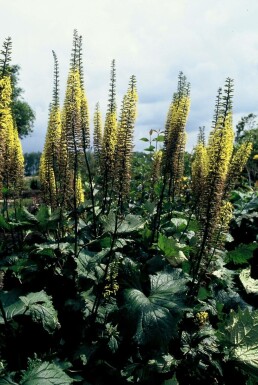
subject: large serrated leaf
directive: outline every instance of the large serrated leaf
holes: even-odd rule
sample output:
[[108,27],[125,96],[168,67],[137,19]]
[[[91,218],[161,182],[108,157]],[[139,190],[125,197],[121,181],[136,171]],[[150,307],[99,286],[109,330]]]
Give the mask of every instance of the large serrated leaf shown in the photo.
[[[2,301],[3,307],[7,321],[11,320],[18,315],[22,315],[31,316],[33,321],[36,322],[41,323],[44,329],[49,333],[53,333],[55,329],[59,327],[59,321],[58,323],[57,313],[53,306],[51,299],[44,291],[34,293],[30,293],[25,296],[19,296],[20,292],[16,291],[12,291],[10,292],[2,292],[0,295],[0,300]],[[5,322],[1,313],[0,318],[0,324],[3,324]]]
[[250,275],[250,268],[246,268],[248,269],[243,269],[240,274],[239,277],[240,280],[248,295],[249,294],[258,294],[258,279],[253,279]]
[[173,218],[172,217],[171,222],[177,229],[177,230],[181,231],[184,230],[187,224],[187,220],[183,218]]
[[166,345],[176,332],[178,319],[184,308],[184,295],[186,288],[186,280],[184,276],[175,272],[169,273],[160,273],[150,277],[151,283],[151,290],[148,296],[140,290],[133,288],[127,289],[124,291],[127,314],[132,321],[135,327],[134,339],[140,344],[145,344],[149,343]]
[[20,296],[20,299],[24,304],[26,308],[26,313],[30,314],[33,320],[33,321],[41,323],[44,329],[49,333],[53,333],[55,329],[59,327],[59,324],[57,316],[57,311],[54,309],[51,298],[43,291],[34,293],[30,293],[26,296]]
[[175,367],[177,363],[177,361],[174,357],[169,354],[164,354],[154,359],[152,359],[148,361],[148,366],[150,366],[152,370],[154,370],[159,373],[166,373],[170,372],[172,367]]
[[0,228],[7,230],[11,229],[10,228],[10,225],[6,222],[5,218],[1,215],[0,216]]
[[38,224],[39,222],[37,218],[32,214],[24,207],[17,209],[17,217],[18,221],[26,223],[34,224]]
[[6,376],[2,378],[0,378],[0,385],[19,385],[11,379],[10,376]]
[[[97,253],[88,251],[84,252],[81,252],[76,260],[77,268],[76,270],[79,278],[85,278],[90,279],[94,281],[97,281],[99,277],[98,271],[97,271],[103,258],[108,254],[108,250],[101,250],[103,251]],[[104,271],[103,269],[103,273],[104,275]]]
[[227,324],[222,324],[220,327],[219,338],[223,344],[225,344],[227,348],[228,359],[238,362],[241,367],[247,372],[253,375],[258,379],[258,310],[251,312],[247,309],[243,311],[240,310],[236,313],[235,311],[231,311]]
[[172,266],[177,266],[188,260],[187,259],[183,251],[187,252],[188,251],[188,247],[179,243],[178,242],[178,241],[172,238],[169,238],[164,235],[160,234],[158,240],[158,246]]
[[[19,298],[20,291],[14,290],[7,292],[1,292],[0,295],[0,299],[2,303],[5,314],[5,317],[7,321],[11,320],[12,319],[16,316],[24,313],[25,309],[25,305],[24,304]],[[5,322],[3,317],[1,313],[0,314],[0,324],[4,324]]]
[[73,379],[70,378],[60,367],[55,364],[47,362],[39,362],[31,366],[24,374],[21,380],[20,385],[69,385],[73,383]]
[[41,205],[37,213],[36,218],[38,220],[40,227],[43,231],[47,229],[47,225],[51,214],[51,210],[48,206],[44,205]]
[[226,261],[227,263],[231,262],[237,265],[242,265],[246,263],[251,257],[252,259],[253,252],[257,247],[257,243],[251,243],[249,244],[240,244],[238,247],[231,251],[228,251],[226,257]]
[[126,218],[121,219],[119,218],[116,224],[116,215],[113,211],[107,216],[102,218],[102,222],[104,226],[104,230],[105,232],[121,234],[131,233],[131,232],[139,230],[143,228],[145,221],[140,217],[142,216],[129,214],[124,217]]

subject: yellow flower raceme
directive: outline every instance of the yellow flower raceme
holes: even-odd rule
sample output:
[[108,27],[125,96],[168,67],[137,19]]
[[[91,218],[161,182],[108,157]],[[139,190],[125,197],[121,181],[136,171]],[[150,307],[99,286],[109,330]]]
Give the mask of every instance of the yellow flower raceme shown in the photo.
[[102,153],[103,151],[103,162],[105,162],[109,165],[111,170],[113,170],[115,153],[117,141],[117,117],[116,112],[108,112],[106,116],[104,129],[103,142]]
[[122,107],[121,114],[118,127],[117,140],[115,163],[115,183],[117,191],[122,196],[126,196],[129,192],[130,188],[131,172],[131,160],[133,144],[133,134],[135,121],[137,113],[136,110],[136,105],[138,98],[136,88],[136,80],[134,76],[132,76],[130,82],[128,90],[124,97]]
[[195,201],[195,202],[198,208],[201,204],[203,197],[203,196],[205,189],[206,180],[208,172],[208,163],[207,150],[203,143],[198,143],[194,150],[194,156],[193,161],[191,166],[192,176],[192,188]]
[[102,122],[101,113],[99,107],[99,103],[98,105],[97,103],[96,108],[94,115],[94,135],[93,139],[94,151],[95,156],[98,163],[100,165],[102,146],[103,137],[102,126]]
[[120,262],[119,260],[115,260],[109,265],[108,270],[108,271],[106,279],[106,283],[104,289],[103,295],[105,299],[109,299],[111,296],[115,296],[119,289],[119,285],[117,280],[118,276],[119,266]]
[[20,193],[22,189],[23,185],[24,171],[24,157],[23,155],[21,142],[18,135],[18,131],[15,127],[14,130],[14,138],[13,159],[13,184],[14,190]]
[[10,107],[10,103],[12,95],[12,89],[10,76],[5,76],[1,79],[0,80],[0,110],[7,109]]
[[62,128],[65,132],[67,149],[69,154],[69,159],[72,164],[73,160],[78,153],[82,151],[82,143],[81,120],[81,112],[82,92],[80,78],[79,69],[71,69],[68,77],[66,93],[64,105],[63,116]]
[[82,138],[83,150],[86,151],[86,149],[90,147],[90,132],[89,113],[88,102],[85,93],[84,89],[82,87],[81,92],[81,128],[82,134],[81,132]]
[[251,153],[253,147],[251,142],[245,142],[240,145],[240,146],[235,152],[232,156],[228,169],[226,181],[225,188],[224,196],[226,196],[234,186],[240,176],[243,169]]
[[14,124],[11,108],[12,89],[10,76],[4,76],[0,81],[0,182],[2,186],[13,191],[15,193],[21,189],[23,181],[24,169],[24,162],[21,145],[17,130]]
[[227,173],[233,150],[233,146],[234,134],[232,122],[232,113],[230,112],[223,121],[223,117],[219,118],[216,126],[213,132],[211,133],[207,149],[208,157],[208,174],[213,177],[214,173],[218,177],[225,180]]
[[79,173],[76,178],[76,197],[77,205],[79,205],[84,202],[84,193],[82,185],[81,175]]
[[[59,157],[61,134],[61,114],[60,110],[58,106],[53,105],[50,110],[48,126],[46,136],[45,143],[42,155],[43,156],[40,177],[41,185],[44,192],[45,199],[53,208],[58,206],[58,202],[57,204],[59,185],[60,170],[59,167]],[[44,168],[44,172],[42,171]]]
[[163,172],[169,180],[169,193],[172,197],[180,189],[176,182],[181,179],[183,173],[185,144],[186,140],[185,131],[185,127],[190,108],[189,85],[182,73],[179,74],[178,89],[174,96],[171,104],[169,110],[165,127],[164,155],[163,160]]
[[220,224],[224,231],[228,230],[228,227],[233,215],[233,206],[230,202],[226,201],[222,201],[222,202],[219,215],[220,219]]

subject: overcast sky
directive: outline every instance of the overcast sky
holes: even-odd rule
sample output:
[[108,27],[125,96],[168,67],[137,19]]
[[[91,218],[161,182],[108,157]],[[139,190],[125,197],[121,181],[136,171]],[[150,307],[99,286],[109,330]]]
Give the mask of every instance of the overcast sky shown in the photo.
[[20,84],[25,91],[23,96],[37,114],[33,135],[23,141],[24,152],[42,151],[47,125],[49,104],[51,100],[53,79],[53,66],[52,49],[57,53],[60,69],[60,89],[62,98],[65,90],[72,44],[73,30],[77,29],[79,34],[83,36],[83,46],[85,81],[91,116],[93,115],[95,105],[99,100],[103,117],[106,112],[111,60],[116,59],[118,106],[127,88],[129,79],[132,74],[136,75],[139,98],[138,115],[135,131],[135,149],[143,149],[144,143],[138,140],[143,136],[147,136],[150,129],[163,129],[170,101],[177,86],[177,78],[179,71],[183,71],[191,85],[191,108],[187,126],[188,140],[187,147],[189,151],[196,142],[196,135],[199,126],[205,126],[209,132],[213,113],[216,94],[219,87],[223,86],[226,78],[230,77],[234,79],[234,125],[243,116],[251,112],[258,114],[258,0],[69,0],[0,0],[1,23],[0,40],[1,46],[6,36],[11,36],[13,43],[13,64],[21,65]]

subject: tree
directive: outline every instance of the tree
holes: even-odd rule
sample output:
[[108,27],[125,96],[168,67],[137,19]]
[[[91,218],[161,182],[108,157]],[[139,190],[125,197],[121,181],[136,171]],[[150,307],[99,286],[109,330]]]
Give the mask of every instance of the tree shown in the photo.
[[29,153],[25,153],[24,155],[25,167],[25,175],[27,176],[31,176],[38,175],[39,169],[39,164],[40,160],[41,152],[33,152]]
[[27,102],[21,96],[24,90],[18,86],[20,66],[16,65],[10,66],[10,71],[12,83],[13,90],[12,97],[12,109],[13,117],[17,127],[18,133],[20,138],[23,138],[27,136],[32,133],[33,129],[33,125],[35,120],[35,113]]
[[258,153],[258,126],[256,120],[256,115],[251,113],[246,116],[242,117],[240,121],[236,126],[237,133],[236,140],[236,145],[240,145],[246,142],[251,142],[253,147],[252,151],[245,167],[245,170],[247,174],[250,184],[255,183],[258,178],[258,162],[254,158]]

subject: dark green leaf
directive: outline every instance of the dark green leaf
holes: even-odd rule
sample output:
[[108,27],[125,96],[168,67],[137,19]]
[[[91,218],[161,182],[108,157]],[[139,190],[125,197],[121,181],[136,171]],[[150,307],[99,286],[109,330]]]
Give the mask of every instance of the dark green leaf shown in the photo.
[[0,385],[18,385],[17,383],[13,381],[9,375],[7,376],[6,376],[2,378],[0,378]]
[[128,214],[125,218],[121,219],[119,218],[116,222],[116,214],[112,212],[106,217],[102,217],[102,222],[104,226],[104,231],[107,232],[114,233],[121,234],[130,233],[134,231],[140,230],[144,225],[145,221],[143,220],[141,216],[137,215]]
[[55,364],[47,362],[38,362],[35,364],[31,363],[29,369],[23,374],[20,384],[21,385],[69,385],[73,383],[73,379],[70,378],[60,367]]
[[149,142],[149,139],[145,137],[141,138],[140,140],[145,142]]
[[226,352],[229,360],[237,361],[246,372],[253,375],[258,379],[258,310],[250,312],[247,308],[243,311],[239,310],[236,314],[235,310],[230,312],[229,319],[226,323],[220,325],[220,330],[218,336],[220,340],[227,348]]
[[59,327],[59,321],[58,323],[57,313],[53,306],[51,298],[43,291],[34,293],[30,293],[25,296],[20,296],[20,299],[25,306],[26,312],[30,314],[34,322],[38,322],[42,324],[43,327],[47,332],[52,333]]
[[6,222],[5,218],[1,215],[0,216],[0,228],[7,230],[11,229],[10,228],[10,225]]
[[177,266],[187,261],[187,259],[184,253],[184,252],[188,252],[188,247],[179,243],[178,242],[178,241],[172,238],[168,238],[164,235],[160,234],[159,237],[158,242],[158,246],[165,256],[171,265],[176,267]]
[[176,366],[177,362],[177,360],[169,354],[163,354],[163,355],[155,359],[149,360],[148,362],[148,366],[150,366],[152,370],[155,370],[155,372],[160,373],[166,373],[170,372],[172,368]]
[[203,287],[200,287],[199,291],[198,292],[198,299],[200,300],[204,300],[208,298],[209,297],[209,293],[207,289]]
[[[96,269],[100,264],[103,258],[107,255],[108,251],[109,250],[102,250],[101,252],[97,253],[92,252],[88,251],[84,252],[81,252],[76,260],[78,277],[81,278],[85,278],[90,279],[96,281],[99,277],[96,273]],[[103,273],[104,275],[104,270]]]
[[231,262],[237,265],[241,265],[246,263],[252,256],[255,249],[257,249],[257,244],[255,243],[252,243],[248,244],[241,244],[236,248],[233,250],[228,252],[225,260],[227,263]]
[[162,252],[163,252],[166,257],[171,257],[177,254],[179,250],[179,249],[176,245],[177,241],[172,238],[168,238],[164,235],[160,234],[158,240],[158,246]]
[[134,339],[140,344],[145,344],[149,343],[166,345],[170,340],[172,336],[176,333],[178,318],[184,308],[184,294],[186,290],[186,279],[181,272],[179,273],[174,271],[170,273],[160,273],[150,277],[151,281],[151,287],[150,294],[147,296],[141,291],[137,289],[126,289],[124,293],[127,313],[132,322],[135,326],[135,330]]
[[158,135],[157,137],[152,140],[159,142],[164,142],[165,138],[165,136],[163,135]]
[[23,222],[33,224],[38,224],[39,222],[37,218],[32,214],[24,207],[17,209],[17,219],[21,222]]
[[155,146],[151,145],[149,147],[144,149],[144,151],[146,151],[151,152],[155,150]]
[[[23,302],[19,299],[20,292],[16,290],[11,290],[13,291],[5,292],[1,292],[0,295],[0,299],[2,303],[5,312],[5,316],[8,321],[12,319],[17,315],[23,314],[25,310],[25,306]],[[0,314],[0,324],[4,324],[4,320],[1,313]]]

